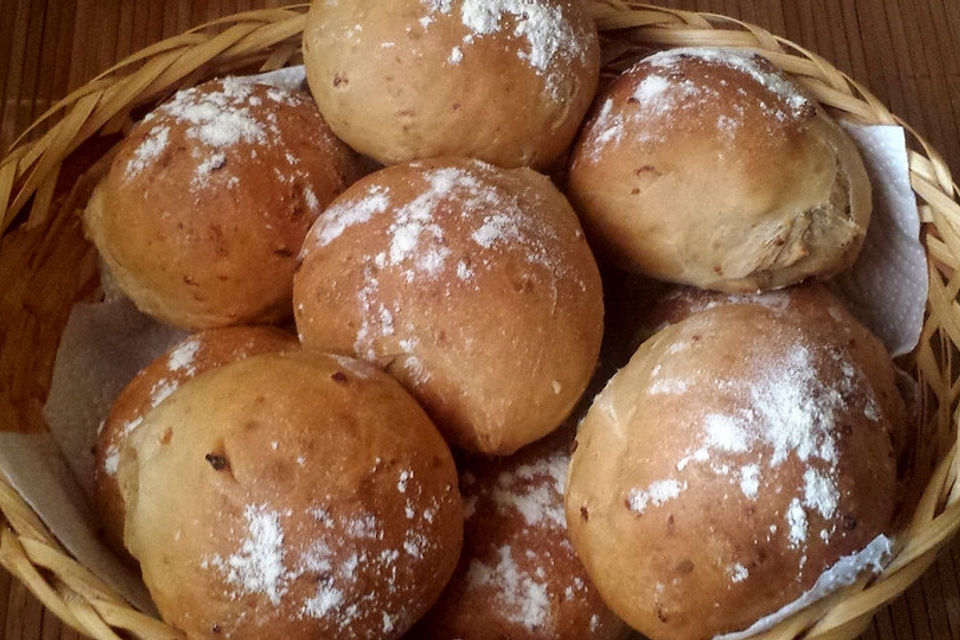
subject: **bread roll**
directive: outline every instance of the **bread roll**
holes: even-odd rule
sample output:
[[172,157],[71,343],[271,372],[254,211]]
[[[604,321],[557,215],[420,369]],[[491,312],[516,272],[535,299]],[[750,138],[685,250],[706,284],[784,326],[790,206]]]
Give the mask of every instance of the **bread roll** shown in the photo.
[[147,415],[122,454],[119,469],[121,491],[126,504],[125,543],[140,563],[145,581],[163,618],[193,638],[288,640],[323,638],[398,638],[434,602],[456,565],[462,538],[462,516],[454,464],[447,446],[422,410],[393,380],[370,366],[346,358],[292,353],[259,355],[223,366],[191,380]]
[[643,345],[594,402],[579,430],[566,493],[566,513],[571,540],[605,602],[629,624],[654,640],[706,638],[743,629],[801,595],[839,558],[859,550],[891,524],[896,480],[890,440],[891,425],[871,383],[871,363],[858,363],[847,346],[824,338],[824,333],[760,305],[728,305],[701,312],[663,330]]
[[307,93],[286,91],[230,77],[184,90],[146,116],[121,145],[108,174],[92,198],[84,215],[86,233],[97,247],[120,288],[143,311],[167,323],[186,328],[206,328],[252,322],[270,322],[288,317],[295,257],[306,231],[324,207],[358,176],[357,157],[331,133]]
[[294,285],[295,318],[303,345],[311,349],[357,355],[388,370],[422,403],[449,441],[468,450],[507,455],[556,428],[568,415],[587,384],[596,363],[602,332],[603,305],[599,272],[572,209],[548,179],[528,169],[506,171],[472,160],[437,159],[387,168],[361,180],[341,196],[316,223],[305,241]]
[[723,49],[676,49],[655,54],[635,65],[604,91],[573,152],[569,175],[569,195],[595,242],[620,266],[654,278],[732,292],[776,289],[810,277],[827,278],[850,266],[859,252],[871,214],[871,192],[864,166],[852,141],[815,103],[792,85],[770,62],[758,55]]
[[98,434],[98,439],[94,450],[95,460],[94,474],[95,500],[106,540],[114,550],[123,555],[123,531],[124,509],[116,477],[120,454],[130,436],[142,422],[146,413],[161,403],[184,382],[206,371],[243,358],[261,353],[296,349],[300,347],[292,335],[276,328],[245,326],[204,330],[189,337],[174,346],[137,374],[116,399]]
[[507,168],[522,166],[549,168],[571,144],[596,90],[599,71],[599,48],[596,26],[579,0],[356,0],[340,2],[316,1],[311,6],[304,33],[304,61],[311,91],[332,129],[354,148],[387,164],[446,155],[476,157]]
[[563,507],[563,493],[574,429],[565,428],[507,458],[470,457],[462,463],[460,486],[465,505],[464,546],[456,572],[435,606],[418,624],[411,635],[422,640],[498,640],[505,637],[514,640],[579,640],[586,637],[601,640],[623,637],[627,627],[609,611],[590,582],[567,537]]

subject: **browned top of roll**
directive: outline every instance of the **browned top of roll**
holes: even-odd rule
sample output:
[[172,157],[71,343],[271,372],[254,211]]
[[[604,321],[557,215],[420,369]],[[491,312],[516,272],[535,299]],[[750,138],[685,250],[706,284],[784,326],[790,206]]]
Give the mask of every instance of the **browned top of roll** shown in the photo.
[[826,285],[814,282],[805,283],[766,293],[729,294],[683,286],[670,286],[656,291],[650,290],[650,297],[643,303],[634,299],[635,304],[643,304],[644,308],[633,315],[641,326],[632,346],[634,351],[648,337],[667,326],[680,322],[691,315],[726,305],[759,305],[790,321],[804,326],[808,331],[819,332],[823,340],[845,350],[870,378],[876,399],[891,427],[896,451],[900,450],[907,436],[903,430],[909,423],[892,361],[886,348],[878,338],[849,312],[843,303]]
[[333,136],[307,92],[282,90],[236,78],[223,78],[181,91],[148,115],[126,138],[85,214],[85,227],[122,289],[140,309],[168,323],[187,328],[204,328],[249,322],[269,322],[289,315],[289,297],[296,254],[307,230],[328,202],[359,175],[355,154]]

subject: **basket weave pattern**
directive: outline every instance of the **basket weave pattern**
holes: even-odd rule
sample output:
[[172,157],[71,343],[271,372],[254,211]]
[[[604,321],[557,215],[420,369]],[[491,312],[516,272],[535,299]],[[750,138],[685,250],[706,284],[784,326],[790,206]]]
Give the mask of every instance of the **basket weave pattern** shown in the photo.
[[[112,67],[53,106],[39,121],[52,126],[37,141],[18,145],[0,163],[0,397],[0,422],[7,430],[36,431],[45,429],[40,411],[48,389],[57,343],[73,303],[97,292],[96,252],[83,238],[77,214],[108,167],[119,136],[134,124],[130,113],[210,77],[238,70],[270,70],[298,62],[305,5],[282,9],[247,12],[210,23],[150,46]],[[810,639],[854,638],[866,628],[875,610],[903,592],[934,561],[936,553],[960,527],[960,490],[957,486],[957,402],[960,391],[960,271],[960,194],[941,156],[866,90],[819,56],[761,28],[718,15],[657,8],[625,0],[591,0],[591,7],[602,35],[605,73],[617,73],[653,47],[718,46],[759,50],[832,111],[867,124],[902,124],[911,134],[909,158],[910,178],[920,206],[921,237],[929,259],[929,292],[924,329],[917,349],[901,364],[919,380],[922,417],[903,465],[913,482],[897,538],[896,556],[884,572],[871,581],[865,578],[794,616],[759,638],[791,639],[806,631]],[[97,639],[119,639],[118,633],[139,638],[183,638],[179,632],[133,608],[74,559],[53,538],[30,507],[0,477],[0,562],[65,623]]]

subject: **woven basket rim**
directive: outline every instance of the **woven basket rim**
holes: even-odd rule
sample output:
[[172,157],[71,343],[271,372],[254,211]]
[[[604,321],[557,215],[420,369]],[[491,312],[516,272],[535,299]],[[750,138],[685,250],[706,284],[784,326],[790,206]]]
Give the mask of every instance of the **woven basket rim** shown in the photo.
[[[865,628],[876,610],[904,591],[932,563],[938,550],[960,529],[960,488],[956,487],[957,403],[960,386],[950,368],[960,343],[960,306],[956,302],[960,279],[960,193],[941,154],[863,86],[818,55],[759,26],[718,14],[663,8],[629,0],[590,0],[590,7],[605,44],[606,68],[615,68],[637,57],[643,46],[723,46],[758,51],[790,74],[805,90],[829,108],[870,124],[900,124],[909,134],[908,147],[911,184],[920,204],[921,234],[930,264],[930,293],[923,339],[912,357],[921,380],[939,380],[937,419],[949,438],[912,517],[898,537],[898,548],[892,563],[875,579],[865,577],[756,638],[793,638],[806,631],[806,638],[853,638]],[[114,65],[54,105],[21,136],[0,163],[0,234],[9,241],[16,229],[44,231],[50,237],[83,201],[83,188],[63,203],[55,216],[51,211],[61,164],[84,140],[130,127],[129,110],[154,101],[176,89],[254,62],[264,71],[285,66],[298,54],[306,3],[275,9],[249,11],[221,18],[149,46]],[[118,630],[142,638],[180,638],[183,634],[134,609],[62,548],[37,516],[0,474],[0,564],[24,583],[44,605],[70,626],[97,639],[116,639]],[[24,143],[36,126],[53,124],[42,136]],[[51,253],[50,243],[40,240],[36,251]],[[929,345],[939,338],[940,351]]]

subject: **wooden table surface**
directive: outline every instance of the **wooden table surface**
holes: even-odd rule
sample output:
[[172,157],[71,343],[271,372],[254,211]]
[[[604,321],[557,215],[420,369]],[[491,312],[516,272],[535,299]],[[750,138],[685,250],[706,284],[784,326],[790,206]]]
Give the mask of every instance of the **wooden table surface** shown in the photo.
[[[960,0],[677,0],[660,4],[678,8],[721,13],[758,24],[819,53],[868,87],[896,113],[906,119],[943,154],[955,175],[960,175]],[[208,20],[245,10],[283,4],[275,0],[0,0],[0,152],[6,151],[14,138],[53,102],[129,53]],[[945,550],[927,573],[908,592],[879,613],[863,639],[906,640],[960,638],[960,540]],[[6,640],[29,640],[79,637],[37,602],[21,584],[0,569],[0,627]]]

